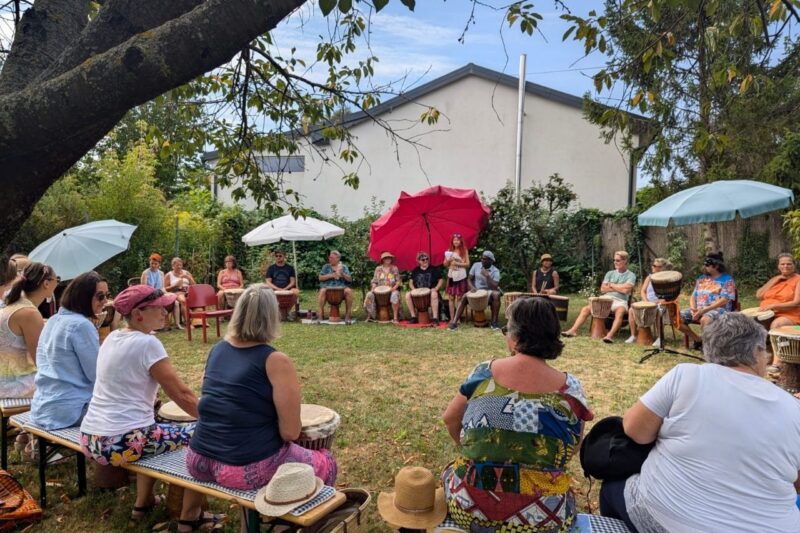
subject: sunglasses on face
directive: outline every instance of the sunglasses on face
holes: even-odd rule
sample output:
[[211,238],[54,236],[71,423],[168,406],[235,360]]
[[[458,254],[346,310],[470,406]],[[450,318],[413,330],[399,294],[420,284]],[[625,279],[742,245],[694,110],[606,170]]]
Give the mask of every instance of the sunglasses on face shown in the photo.
[[100,302],[103,302],[107,300],[109,296],[109,293],[105,292],[96,292],[94,296],[95,299]]
[[420,257],[419,260],[423,262],[429,261],[429,258],[427,257]]
[[455,233],[451,236],[454,238],[460,238],[458,239],[462,238],[462,235],[459,233]]
[[507,326],[503,326],[502,328],[501,326],[501,332],[504,336],[507,335],[508,331],[508,327]]

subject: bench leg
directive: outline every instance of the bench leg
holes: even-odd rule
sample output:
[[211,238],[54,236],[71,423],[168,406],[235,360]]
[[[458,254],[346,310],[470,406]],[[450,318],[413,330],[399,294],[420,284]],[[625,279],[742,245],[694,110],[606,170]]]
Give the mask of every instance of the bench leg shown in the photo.
[[247,533],[258,533],[260,530],[260,521],[261,523],[260,514],[256,510],[252,509],[246,509]]
[[0,429],[0,437],[2,441],[2,450],[0,450],[0,462],[3,470],[7,470],[8,466],[8,449],[7,451],[8,443],[8,424],[9,420],[6,416],[2,416],[2,421]]
[[77,470],[78,496],[81,497],[86,494],[86,458],[83,453],[79,451],[76,456]]
[[47,441],[41,437],[37,437],[39,452],[39,473],[40,495],[40,505],[42,509],[46,508],[47,501],[46,498],[46,477],[47,455]]

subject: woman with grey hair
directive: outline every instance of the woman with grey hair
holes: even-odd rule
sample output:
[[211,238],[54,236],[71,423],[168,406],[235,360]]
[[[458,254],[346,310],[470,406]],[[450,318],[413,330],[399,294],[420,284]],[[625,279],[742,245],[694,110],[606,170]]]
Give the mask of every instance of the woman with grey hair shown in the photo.
[[[757,290],[756,295],[760,301],[759,308],[763,310],[770,310],[775,313],[775,317],[771,324],[769,329],[800,324],[800,276],[796,271],[796,267],[793,255],[788,253],[780,253],[777,259],[777,266],[779,274],[773,277]],[[780,360],[775,356],[768,371],[774,373],[779,372]]]
[[300,436],[301,426],[300,411],[301,399],[300,384],[291,358],[269,345],[280,333],[280,314],[275,293],[264,284],[258,283],[246,288],[237,302],[225,337],[213,347],[207,360],[198,410],[199,418],[187,457],[187,467],[192,476],[203,481],[212,481],[233,489],[256,490],[267,484],[279,466],[287,462],[298,462],[312,465],[317,476],[333,486],[337,471],[335,460],[327,449],[310,450],[293,443]]
[[765,349],[766,331],[752,319],[739,313],[724,313],[707,326],[703,333],[703,349],[708,365],[679,364],[658,381],[625,415],[623,423],[626,434],[639,444],[656,442],[639,473],[625,480],[604,482],[600,495],[602,515],[623,519],[634,532],[705,532],[800,531],[800,512],[795,503],[800,482],[800,406],[792,396],[763,378],[769,360]]

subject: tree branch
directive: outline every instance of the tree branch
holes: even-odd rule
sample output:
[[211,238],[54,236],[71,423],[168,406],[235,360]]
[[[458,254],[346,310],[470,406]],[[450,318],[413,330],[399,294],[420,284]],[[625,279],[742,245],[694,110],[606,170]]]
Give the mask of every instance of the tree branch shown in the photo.
[[11,51],[3,66],[0,76],[0,94],[22,89],[53,63],[63,51],[66,44],[72,42],[87,24],[89,2],[85,0],[39,0],[33,8],[27,9],[17,26]]

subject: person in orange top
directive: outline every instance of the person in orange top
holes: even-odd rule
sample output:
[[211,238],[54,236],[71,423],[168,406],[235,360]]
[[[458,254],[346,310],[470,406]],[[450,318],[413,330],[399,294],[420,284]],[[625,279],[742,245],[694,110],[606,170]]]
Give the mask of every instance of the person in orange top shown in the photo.
[[224,309],[226,304],[225,293],[225,289],[241,289],[244,285],[244,280],[242,272],[238,267],[237,262],[234,256],[230,255],[225,257],[224,262],[225,268],[219,271],[217,278],[217,291],[218,309]]
[[[800,324],[800,276],[796,271],[796,267],[793,255],[788,253],[778,254],[778,267],[779,273],[757,290],[756,295],[760,302],[760,310],[771,310],[775,313],[775,317],[769,329]],[[780,361],[775,355],[772,364],[768,371],[777,373]]]

